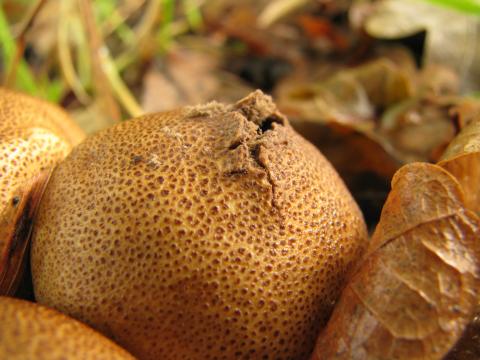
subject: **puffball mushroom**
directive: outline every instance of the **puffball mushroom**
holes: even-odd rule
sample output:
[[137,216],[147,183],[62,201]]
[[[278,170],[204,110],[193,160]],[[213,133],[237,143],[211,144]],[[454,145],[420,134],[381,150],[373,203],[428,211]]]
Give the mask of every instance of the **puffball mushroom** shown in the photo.
[[367,235],[362,215],[339,176],[317,149],[295,132],[269,96],[257,91],[233,105],[213,103],[148,115],[122,123],[86,139],[54,171],[41,202],[33,238],[31,257],[35,296],[38,301],[86,322],[113,339],[140,359],[268,358],[283,359],[305,359],[311,354],[318,331],[325,323],[348,275],[365,248]]
[[77,360],[135,360],[132,356],[104,336],[83,324],[53,310],[37,304],[13,298],[0,296],[0,345],[0,358],[12,360],[58,360],[62,359]]
[[63,160],[73,147],[84,138],[83,132],[65,112],[57,106],[23,94],[0,88],[0,295],[13,294],[19,284],[23,270],[24,260],[31,229],[34,213],[50,171],[59,161]]

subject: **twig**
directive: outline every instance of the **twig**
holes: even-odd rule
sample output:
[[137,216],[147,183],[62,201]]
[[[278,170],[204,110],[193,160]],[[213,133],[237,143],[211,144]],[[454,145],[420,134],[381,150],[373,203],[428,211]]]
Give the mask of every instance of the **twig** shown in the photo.
[[149,48],[147,42],[149,39],[149,35],[154,28],[161,13],[162,0],[150,0],[139,23],[134,30],[135,35],[132,40],[131,44],[127,44],[126,50],[119,54],[114,60],[117,69],[122,70],[138,58],[139,49],[145,49]]
[[126,6],[130,2],[126,2],[121,6],[115,9],[110,20],[106,21],[104,25],[101,26],[103,37],[107,37],[116,31],[117,27],[124,23],[126,20],[142,6],[143,6],[146,0],[141,0],[133,6]]
[[57,34],[57,46],[60,63],[65,79],[79,101],[84,104],[90,103],[91,99],[85,90],[83,85],[76,73],[72,58],[68,40],[69,38],[69,25],[71,17],[66,6],[67,2],[61,2],[61,14]]
[[139,23],[135,28],[135,32],[137,36],[137,39],[140,43],[149,34],[155,25],[159,17],[161,10],[160,12],[162,1],[160,0],[150,0],[146,8],[143,16]]
[[88,0],[79,0],[79,5],[87,35],[93,68],[94,84],[103,101],[106,111],[113,123],[120,121],[121,117],[120,111],[111,92],[108,79],[104,71],[103,72],[101,57],[102,42],[95,23],[91,2]]
[[122,80],[116,69],[115,65],[108,52],[108,49],[104,47],[100,55],[101,59],[102,67],[114,91],[117,98],[122,104],[127,111],[132,117],[136,117],[144,113],[143,111],[132,94],[130,92],[127,87]]

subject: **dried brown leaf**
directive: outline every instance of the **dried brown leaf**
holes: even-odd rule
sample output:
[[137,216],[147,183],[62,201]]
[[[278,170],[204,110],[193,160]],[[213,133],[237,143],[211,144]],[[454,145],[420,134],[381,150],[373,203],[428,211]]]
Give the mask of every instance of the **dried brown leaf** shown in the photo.
[[428,95],[414,97],[399,103],[384,112],[380,121],[381,125],[377,132],[398,151],[400,158],[406,163],[417,161],[424,161],[433,162],[437,161],[450,142],[455,137],[457,130],[455,124],[454,117],[450,110],[456,105],[458,98],[449,96],[444,97]]
[[383,208],[381,220],[374,233],[371,240],[368,253],[372,253],[387,242],[400,236],[407,231],[412,230],[422,224],[432,222],[438,219],[451,216],[463,210],[464,204],[464,195],[459,185],[448,172],[436,167],[421,163],[414,163],[409,166],[402,167],[394,176],[392,180],[392,189]]
[[480,178],[480,152],[474,152],[461,155],[448,161],[443,161],[439,164],[455,176],[462,185],[463,188],[467,195],[466,196],[467,206],[480,215],[480,188],[479,184]]
[[480,116],[479,116],[464,127],[459,135],[452,141],[442,157],[441,161],[448,161],[456,157],[467,154],[471,153],[480,152]]
[[467,206],[478,214],[480,213],[480,116],[479,116],[466,125],[455,139],[450,144],[438,164],[447,170],[456,177],[462,186],[465,193]]
[[[466,202],[467,206],[478,214],[480,213],[480,117],[476,111],[476,107],[469,104],[460,109],[459,116],[460,125],[465,125],[460,133],[451,143],[443,155],[439,165],[446,169],[458,179],[466,195]],[[474,319],[470,323],[457,344],[447,357],[450,360],[466,360],[479,358],[480,354],[480,307],[477,303],[477,308]],[[472,113],[477,115],[470,116]]]
[[439,166],[421,163],[414,163],[400,168],[392,182],[392,190],[382,212],[382,217],[372,240],[369,253],[347,285],[326,328],[320,335],[312,359],[441,359],[456,342],[469,322],[475,309],[480,281],[479,267],[480,261],[480,244],[477,240],[480,234],[480,221],[475,214],[466,209],[461,188],[455,178]]
[[320,82],[311,82],[299,85],[297,79],[293,79],[294,82],[290,88],[287,87],[279,92],[279,97],[280,106],[297,109],[303,118],[313,121],[333,121],[350,124],[357,127],[363,122],[374,122],[375,113],[380,109],[385,108],[400,101],[413,96],[413,81],[407,70],[401,68],[388,58],[381,58],[355,68],[342,70]]

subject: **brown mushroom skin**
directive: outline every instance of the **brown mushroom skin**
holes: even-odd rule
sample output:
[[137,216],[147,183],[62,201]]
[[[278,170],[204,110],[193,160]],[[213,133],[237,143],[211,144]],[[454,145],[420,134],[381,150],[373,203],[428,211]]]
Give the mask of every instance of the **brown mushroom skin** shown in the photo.
[[98,133],[79,145],[54,171],[41,203],[33,236],[31,260],[35,294],[38,301],[84,321],[112,338],[140,359],[174,359],[239,358],[306,359],[311,353],[318,331],[325,323],[349,273],[365,247],[367,236],[362,215],[340,178],[319,151],[295,132],[268,96],[257,91],[234,105],[210,104],[143,116]]
[[0,295],[14,294],[19,283],[24,261],[24,255],[27,251],[28,241],[36,205],[38,204],[45,182],[52,168],[69,153],[72,148],[84,138],[83,132],[64,111],[52,104],[0,87]]
[[17,360],[58,360],[62,359],[77,360],[135,360],[132,356],[113,342],[87,326],[58,312],[40,305],[22,300],[0,296],[0,348],[0,359]]

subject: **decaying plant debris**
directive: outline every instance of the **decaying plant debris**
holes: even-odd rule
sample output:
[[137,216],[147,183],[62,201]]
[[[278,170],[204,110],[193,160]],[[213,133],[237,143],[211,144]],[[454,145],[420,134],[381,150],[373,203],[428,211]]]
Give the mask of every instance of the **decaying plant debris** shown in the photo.
[[370,248],[364,261],[346,287],[327,327],[320,335],[315,354],[318,359],[336,358],[351,359],[388,358],[437,359],[446,354],[459,338],[470,320],[476,307],[480,282],[480,245],[477,240],[480,234],[480,223],[478,217],[467,207],[464,194],[457,180],[450,173],[435,165],[414,163],[399,169],[392,181],[392,190],[383,209],[380,221],[371,240]]
[[425,359],[439,359],[447,354],[461,336],[461,340],[449,355],[451,359],[473,359],[478,350],[478,310],[480,283],[480,221],[478,215],[478,193],[480,189],[478,133],[480,118],[474,118],[468,123],[451,143],[438,165],[422,163],[412,163],[401,168],[393,177],[392,189],[383,208],[381,217],[373,235],[365,259],[347,285],[325,330],[320,334],[314,355],[315,359],[338,358],[347,359],[392,358]]

